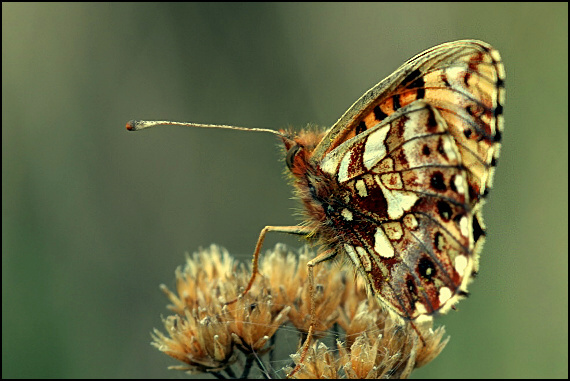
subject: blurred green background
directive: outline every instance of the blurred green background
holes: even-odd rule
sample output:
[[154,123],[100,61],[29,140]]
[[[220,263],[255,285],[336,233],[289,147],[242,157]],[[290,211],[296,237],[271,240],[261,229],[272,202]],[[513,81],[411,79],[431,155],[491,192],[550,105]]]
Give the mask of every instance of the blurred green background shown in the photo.
[[[284,163],[273,135],[170,127],[128,134],[123,125],[130,119],[155,118],[270,128],[303,127],[309,122],[330,126],[360,95],[413,55],[442,42],[468,38],[485,40],[501,51],[507,74],[506,130],[495,185],[485,209],[488,237],[481,259],[480,277],[469,287],[473,295],[441,320],[452,339],[439,358],[413,375],[428,378],[449,377],[568,377],[568,4],[85,4],[2,4],[2,377],[97,378],[185,377],[165,367],[176,363],[149,345],[151,327],[161,327],[160,314],[168,314],[158,284],[173,285],[174,268],[184,262],[184,253],[215,242],[248,261],[262,226],[293,224],[291,190],[282,177]],[[300,246],[298,242],[276,234],[269,237],[266,248],[282,240]]]

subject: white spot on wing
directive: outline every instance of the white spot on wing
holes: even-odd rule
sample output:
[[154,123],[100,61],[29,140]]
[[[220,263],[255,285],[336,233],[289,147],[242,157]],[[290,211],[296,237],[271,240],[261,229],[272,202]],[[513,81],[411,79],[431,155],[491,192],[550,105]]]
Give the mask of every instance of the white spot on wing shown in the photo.
[[343,209],[341,213],[345,220],[350,221],[352,221],[353,217],[353,215],[351,211],[345,208],[346,209]]
[[445,304],[452,296],[452,294],[451,290],[447,287],[441,287],[439,291],[439,301],[441,305]]
[[460,225],[461,233],[464,237],[468,237],[469,232],[468,227],[468,222],[467,217],[463,216],[460,221]]
[[455,259],[455,269],[460,276],[464,276],[464,273],[466,268],[468,264],[468,260],[466,256],[462,255],[458,255]]
[[458,193],[460,194],[464,194],[465,193],[464,180],[463,176],[459,175],[458,174],[455,178],[454,183]]
[[356,180],[355,187],[360,197],[364,197],[363,198],[368,196],[366,184],[363,179]]
[[456,65],[458,66],[453,66],[445,69],[446,76],[452,88],[457,91],[464,95],[468,95],[466,93],[465,86],[462,80],[465,76],[465,67],[461,65]]
[[[497,66],[496,64],[498,71],[497,69],[497,74],[499,78],[504,79],[505,77],[505,72],[504,68],[502,64],[498,64]],[[499,53],[495,50],[493,50],[490,52],[491,56],[495,62],[499,63],[501,62],[501,58]]]
[[385,140],[388,133],[390,129],[390,125],[387,125],[371,133],[367,138],[364,149],[363,158],[363,162],[366,169],[369,170],[374,166],[381,160],[386,156],[386,151]]
[[374,176],[376,181],[380,187],[386,200],[388,207],[388,216],[392,219],[398,219],[413,206],[418,199],[418,196],[414,193],[402,191],[395,190],[393,191],[386,188],[381,181],[378,176]]
[[349,172],[348,174],[350,164],[351,162],[351,152],[350,150],[346,152],[346,153],[341,160],[338,172],[338,178],[339,182],[343,182],[349,179]]
[[417,302],[415,306],[416,306],[416,310],[418,313],[418,314],[422,315],[427,313],[427,310],[425,306],[421,303]]
[[451,138],[444,138],[443,144],[443,148],[447,156],[450,161],[455,161],[457,157],[454,149],[451,143]]
[[341,160],[345,155],[346,151],[345,149],[341,149],[337,148],[330,152],[324,157],[319,166],[326,173],[332,176],[335,176],[337,172],[337,169]]
[[336,168],[338,164],[339,163],[332,159],[334,159],[334,158],[328,155],[321,161],[320,167],[323,171],[324,172],[330,175],[334,175],[336,172]]
[[394,249],[390,241],[384,232],[381,227],[378,227],[374,236],[374,250],[381,256],[385,258],[390,258],[394,257]]

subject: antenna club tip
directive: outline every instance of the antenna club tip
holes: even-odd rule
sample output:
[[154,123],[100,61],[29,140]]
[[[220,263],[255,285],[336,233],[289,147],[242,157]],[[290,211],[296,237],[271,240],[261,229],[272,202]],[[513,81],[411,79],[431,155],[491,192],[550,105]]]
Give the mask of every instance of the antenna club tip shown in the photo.
[[135,120],[131,120],[126,123],[126,129],[129,131],[136,131],[137,129],[137,121]]

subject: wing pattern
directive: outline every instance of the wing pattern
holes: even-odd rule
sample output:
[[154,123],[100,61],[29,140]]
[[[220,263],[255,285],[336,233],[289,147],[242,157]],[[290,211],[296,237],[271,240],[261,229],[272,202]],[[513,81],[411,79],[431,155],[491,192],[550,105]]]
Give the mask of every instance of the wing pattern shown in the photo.
[[467,290],[467,284],[478,267],[478,256],[485,233],[481,215],[481,207],[491,185],[499,151],[503,125],[504,71],[498,52],[485,43],[477,41],[457,41],[435,47],[414,57],[389,77],[363,95],[326,134],[311,154],[310,161],[335,182],[335,191],[328,195],[326,216],[344,251],[368,281],[369,289],[390,309],[406,320],[412,320],[448,310]]

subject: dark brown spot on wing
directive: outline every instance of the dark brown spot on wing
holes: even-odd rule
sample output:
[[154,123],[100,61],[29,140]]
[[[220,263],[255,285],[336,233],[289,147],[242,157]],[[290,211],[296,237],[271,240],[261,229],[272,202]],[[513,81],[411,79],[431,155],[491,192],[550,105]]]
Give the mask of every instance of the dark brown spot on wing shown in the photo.
[[388,117],[388,115],[382,111],[378,105],[373,109],[373,110],[375,118],[377,121],[381,121],[387,117]]

